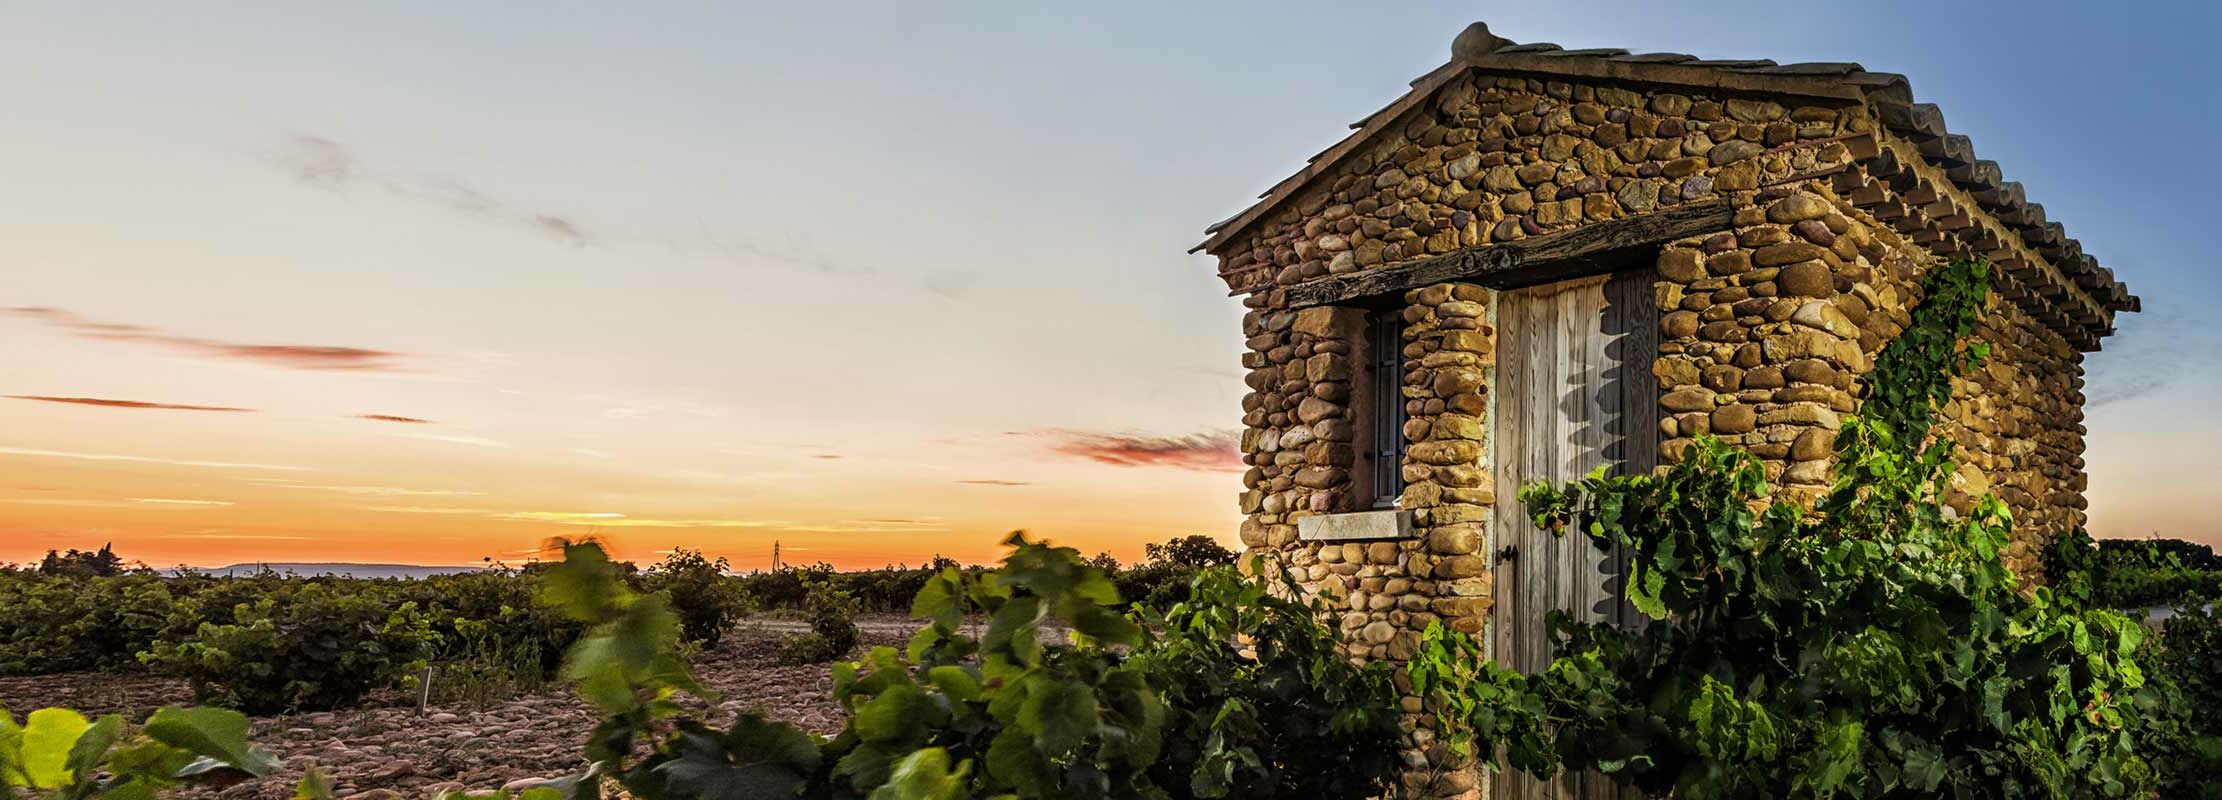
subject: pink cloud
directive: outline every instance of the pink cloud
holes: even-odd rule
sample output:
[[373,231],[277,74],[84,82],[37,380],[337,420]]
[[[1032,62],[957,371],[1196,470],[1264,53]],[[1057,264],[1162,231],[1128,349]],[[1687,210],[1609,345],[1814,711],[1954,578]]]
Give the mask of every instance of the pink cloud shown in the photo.
[[198,411],[213,412],[252,412],[256,410],[245,408],[159,403],[100,398],[29,395],[6,395],[0,397],[31,401],[128,409]]
[[1203,471],[1228,471],[1242,469],[1243,463],[1237,450],[1237,434],[1230,431],[1214,431],[1166,437],[1051,429],[1027,434],[1049,438],[1052,452],[1121,467],[1165,467]]
[[382,371],[398,368],[396,361],[404,355],[390,351],[338,346],[236,343],[181,335],[143,326],[95,321],[64,309],[48,307],[14,307],[5,309],[6,313],[38,320],[82,338],[153,345],[206,357],[239,360],[292,369],[344,371]]
[[433,424],[433,420],[403,416],[383,414],[361,414],[353,416],[356,419],[406,424]]

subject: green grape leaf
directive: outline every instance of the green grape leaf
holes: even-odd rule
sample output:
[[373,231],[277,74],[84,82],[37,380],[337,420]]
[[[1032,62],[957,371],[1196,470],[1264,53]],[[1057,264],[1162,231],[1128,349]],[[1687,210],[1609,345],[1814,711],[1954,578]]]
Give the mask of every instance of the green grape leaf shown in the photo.
[[951,768],[947,751],[941,748],[926,748],[911,753],[899,762],[888,782],[871,793],[868,800],[965,800],[969,797],[967,775],[971,762],[962,762]]
[[907,741],[919,736],[930,721],[929,705],[922,690],[909,682],[892,686],[855,709],[853,720],[853,728],[859,737],[868,742],[888,742]]
[[116,715],[107,715],[97,720],[79,736],[72,746],[65,764],[70,773],[79,778],[92,775],[102,767],[110,750],[122,735],[123,719]]
[[35,711],[28,715],[21,732],[19,769],[30,787],[36,789],[58,789],[71,785],[76,779],[69,767],[71,751],[78,739],[93,726],[87,719],[76,711],[60,708],[48,708]]
[[245,715],[226,709],[198,707],[190,708],[167,707],[155,712],[143,726],[147,736],[159,742],[256,776],[267,775],[279,765],[269,754],[248,745],[249,721]]
[[1055,755],[1066,753],[1078,746],[1085,737],[1094,731],[1097,719],[1096,699],[1090,687],[1075,680],[1046,681],[1034,687],[1020,708],[1018,720],[1019,728],[1037,735],[1036,748],[1045,753]]

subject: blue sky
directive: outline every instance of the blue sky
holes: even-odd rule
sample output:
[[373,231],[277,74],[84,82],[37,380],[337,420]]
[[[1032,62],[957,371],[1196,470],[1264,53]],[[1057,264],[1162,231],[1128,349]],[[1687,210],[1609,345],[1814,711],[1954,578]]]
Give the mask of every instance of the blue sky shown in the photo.
[[[1239,310],[1191,247],[1205,224],[1226,217],[1447,57],[1449,38],[1475,18],[1511,39],[1792,61],[1852,61],[1897,73],[2147,300],[2092,362],[2091,489],[2097,533],[2222,539],[2214,518],[2222,435],[2208,408],[2218,391],[2217,260],[2206,243],[2218,145],[2218,12],[2196,3],[1857,3],[1797,11],[1772,3],[654,4],[512,7],[388,4],[371,11],[244,3],[212,8],[12,4],[0,26],[0,145],[16,155],[0,188],[0,306],[63,309],[79,322],[142,326],[137,345],[89,338],[55,318],[0,317],[1,392],[255,409],[247,415],[0,402],[0,475],[0,524],[26,552],[119,534],[156,559],[220,560],[234,551],[354,558],[404,536],[419,560],[466,560],[525,547],[552,526],[637,522],[640,549],[689,544],[754,558],[774,539],[858,562],[992,552],[996,532],[1018,526],[1116,553],[1180,532],[1232,533],[1237,474],[1204,456],[1239,417]],[[394,370],[229,359],[211,342],[347,346],[393,354]],[[283,465],[289,474],[86,457]],[[380,426],[361,414],[431,420]]]

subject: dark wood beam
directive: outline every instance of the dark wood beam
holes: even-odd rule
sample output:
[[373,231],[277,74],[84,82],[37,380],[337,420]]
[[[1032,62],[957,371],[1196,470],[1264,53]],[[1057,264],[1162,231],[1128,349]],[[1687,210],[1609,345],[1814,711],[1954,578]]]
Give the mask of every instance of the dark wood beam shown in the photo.
[[1653,213],[1588,224],[1568,230],[1537,235],[1519,240],[1469,248],[1402,265],[1312,280],[1286,289],[1287,306],[1297,308],[1344,303],[1392,294],[1439,283],[1459,281],[1497,287],[1520,285],[1546,279],[1564,279],[1611,270],[1611,261],[1587,258],[1614,251],[1656,245],[1682,238],[1731,229],[1735,211],[1726,199],[1688,204]]

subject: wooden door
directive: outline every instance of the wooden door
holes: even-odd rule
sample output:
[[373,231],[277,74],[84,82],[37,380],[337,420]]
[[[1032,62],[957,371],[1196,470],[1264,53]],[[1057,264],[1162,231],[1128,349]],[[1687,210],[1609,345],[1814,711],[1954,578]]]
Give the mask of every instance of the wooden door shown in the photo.
[[[1652,298],[1655,273],[1646,269],[1505,291],[1497,299],[1498,352],[1495,380],[1494,469],[1498,500],[1494,514],[1497,559],[1491,640],[1497,662],[1526,673],[1542,670],[1551,660],[1546,613],[1565,609],[1583,619],[1634,624],[1638,614],[1620,598],[1626,562],[1619,552],[1603,552],[1578,534],[1561,539],[1537,528],[1515,498],[1518,487],[1539,479],[1564,484],[1603,464],[1617,470],[1649,470],[1656,464],[1659,438],[1658,390],[1651,369],[1657,353],[1658,314]],[[1548,783],[1507,772],[1492,778],[1494,800],[1639,797],[1596,774],[1563,774]]]

